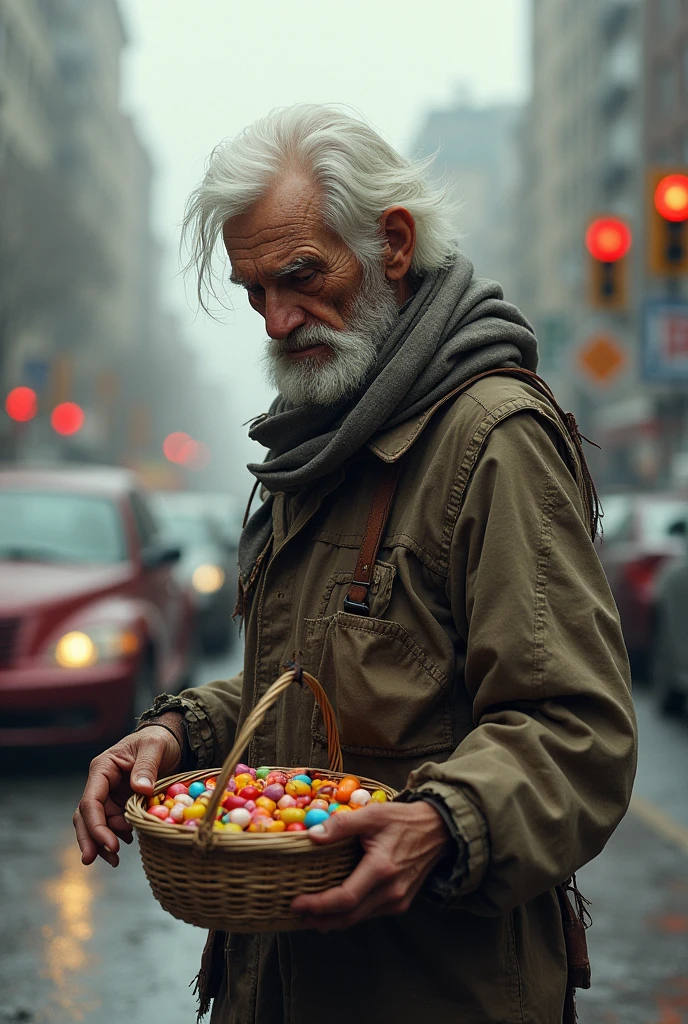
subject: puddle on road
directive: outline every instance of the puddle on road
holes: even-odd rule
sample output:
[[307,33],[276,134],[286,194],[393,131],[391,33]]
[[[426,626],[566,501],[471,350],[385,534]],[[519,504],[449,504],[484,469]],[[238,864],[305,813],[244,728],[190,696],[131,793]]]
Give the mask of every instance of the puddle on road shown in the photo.
[[48,1005],[43,1008],[36,1019],[51,1024],[66,1024],[85,1020],[86,1015],[101,1007],[101,1001],[88,987],[86,981],[97,959],[87,945],[93,937],[92,903],[100,887],[93,880],[93,874],[84,870],[78,848],[72,842],[60,854],[61,873],[43,883],[43,894],[56,911],[54,922],[42,927],[43,942],[41,976],[51,982]]

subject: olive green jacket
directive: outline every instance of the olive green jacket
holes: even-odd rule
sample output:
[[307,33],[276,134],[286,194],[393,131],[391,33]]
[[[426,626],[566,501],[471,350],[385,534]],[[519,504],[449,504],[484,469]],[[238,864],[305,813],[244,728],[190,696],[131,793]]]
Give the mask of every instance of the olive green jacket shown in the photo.
[[[242,676],[189,690],[188,736],[199,766],[221,764],[237,726],[296,650],[327,691],[337,715],[346,769],[403,789],[434,795],[448,810],[468,854],[441,904],[422,892],[406,915],[373,920],[341,933],[300,932],[228,938],[226,978],[211,1015],[214,1024],[381,1024],[487,1024],[510,1021],[560,1024],[566,979],[565,951],[555,886],[600,852],[628,806],[635,766],[636,737],[627,660],[614,604],[588,531],[572,470],[576,453],[547,401],[526,383],[500,376],[482,380],[418,418],[374,439],[353,461],[303,494],[275,496],[273,544],[252,593],[246,625],[245,669]],[[295,685],[272,711],[254,738],[247,759],[254,764],[327,766],[323,725],[310,693]],[[342,611],[381,465],[403,457],[401,478],[377,561],[369,619]]]

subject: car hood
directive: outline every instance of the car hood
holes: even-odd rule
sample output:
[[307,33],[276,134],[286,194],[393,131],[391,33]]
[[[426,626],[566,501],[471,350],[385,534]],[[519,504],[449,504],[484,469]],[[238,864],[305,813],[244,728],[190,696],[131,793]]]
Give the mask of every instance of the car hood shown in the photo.
[[131,576],[131,567],[127,562],[114,565],[29,563],[2,561],[0,565],[0,614],[15,614],[51,605],[68,603],[73,600],[109,591],[123,584]]

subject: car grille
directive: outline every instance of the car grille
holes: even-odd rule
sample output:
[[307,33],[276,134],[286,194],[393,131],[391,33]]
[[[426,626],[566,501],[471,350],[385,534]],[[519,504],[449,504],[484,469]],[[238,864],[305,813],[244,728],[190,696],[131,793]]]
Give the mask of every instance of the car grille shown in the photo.
[[10,667],[13,663],[20,622],[19,618],[0,618],[0,668],[5,668]]

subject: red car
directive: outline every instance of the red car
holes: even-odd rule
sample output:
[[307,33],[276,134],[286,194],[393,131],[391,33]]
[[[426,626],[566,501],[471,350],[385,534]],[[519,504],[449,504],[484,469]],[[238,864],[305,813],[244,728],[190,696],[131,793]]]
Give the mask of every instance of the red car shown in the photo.
[[661,569],[673,561],[685,557],[684,542],[672,532],[672,526],[688,512],[687,501],[673,494],[649,493],[621,493],[603,497],[603,538],[598,552],[618,608],[625,640],[632,666],[641,675],[645,675],[651,642],[657,580]]
[[0,467],[0,746],[110,742],[126,733],[137,715],[151,704],[157,692],[175,691],[185,684],[193,671],[194,625],[190,599],[175,581],[171,568],[180,556],[179,549],[161,541],[145,495],[132,472],[106,467],[57,466],[49,469]]

